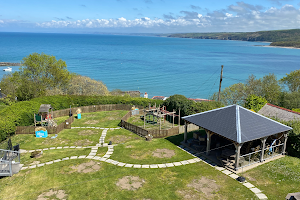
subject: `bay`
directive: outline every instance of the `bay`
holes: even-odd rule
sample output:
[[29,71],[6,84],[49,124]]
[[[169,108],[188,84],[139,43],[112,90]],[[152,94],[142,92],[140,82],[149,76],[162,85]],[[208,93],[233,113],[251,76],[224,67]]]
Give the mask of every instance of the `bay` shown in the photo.
[[[158,95],[163,96],[169,96],[175,94],[181,94],[193,98],[206,98],[218,91],[221,65],[224,65],[222,89],[238,82],[244,82],[252,73],[259,78],[273,72],[278,78],[282,78],[286,73],[299,69],[300,49],[267,48],[260,45],[268,45],[267,43],[255,42],[192,39],[157,37],[110,35],[82,34],[19,33],[1,33],[0,34],[0,62],[19,62],[28,55],[35,52],[53,55],[58,59],[66,61],[68,70],[104,82],[109,90],[117,89],[126,90],[137,90],[148,93],[150,97]],[[3,72],[0,67],[0,77],[10,72]],[[13,72],[19,68],[12,66]]]

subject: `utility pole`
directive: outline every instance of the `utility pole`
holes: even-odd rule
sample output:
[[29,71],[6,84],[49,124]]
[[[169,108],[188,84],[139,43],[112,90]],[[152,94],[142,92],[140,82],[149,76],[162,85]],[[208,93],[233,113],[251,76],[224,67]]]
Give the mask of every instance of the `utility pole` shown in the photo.
[[221,87],[222,80],[223,70],[223,65],[221,65],[221,72],[220,79],[219,90],[218,97],[218,101],[220,101],[220,97]]

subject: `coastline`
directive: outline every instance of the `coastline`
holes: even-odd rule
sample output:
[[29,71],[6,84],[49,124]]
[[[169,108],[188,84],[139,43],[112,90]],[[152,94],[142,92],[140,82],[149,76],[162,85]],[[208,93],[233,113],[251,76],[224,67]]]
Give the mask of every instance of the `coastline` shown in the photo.
[[265,47],[274,48],[279,48],[292,49],[300,49],[300,48],[292,47],[276,46],[264,45],[261,45],[261,47]]

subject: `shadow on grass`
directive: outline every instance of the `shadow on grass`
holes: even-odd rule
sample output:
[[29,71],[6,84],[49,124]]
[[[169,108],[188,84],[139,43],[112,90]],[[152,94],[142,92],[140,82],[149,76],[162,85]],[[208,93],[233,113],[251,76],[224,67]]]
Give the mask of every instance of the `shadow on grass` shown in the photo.
[[[165,139],[178,146],[184,139],[184,133],[180,134],[172,136],[166,137]],[[195,130],[197,131],[192,131],[187,133],[187,139],[193,138],[193,133],[198,132],[200,132],[202,136],[203,133],[205,136],[205,133],[206,135],[205,130]]]

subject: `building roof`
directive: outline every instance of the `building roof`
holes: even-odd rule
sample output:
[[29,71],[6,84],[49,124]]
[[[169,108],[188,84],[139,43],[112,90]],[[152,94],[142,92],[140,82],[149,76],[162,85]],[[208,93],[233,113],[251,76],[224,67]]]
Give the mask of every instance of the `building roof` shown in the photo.
[[40,109],[39,107],[39,112],[48,112],[50,108],[51,110],[52,108],[50,104],[41,104]]
[[194,99],[192,98],[188,98],[188,99],[193,101],[196,102],[210,101],[215,101],[213,100],[204,99],[198,98]]
[[260,114],[268,117],[272,117],[283,121],[300,120],[300,113],[284,108],[267,103],[257,112]]
[[186,121],[211,131],[237,143],[242,143],[258,139],[279,133],[287,131],[292,129],[292,128],[273,120],[251,111],[242,107],[238,105],[232,105],[212,110],[196,114],[183,117],[181,118]]

